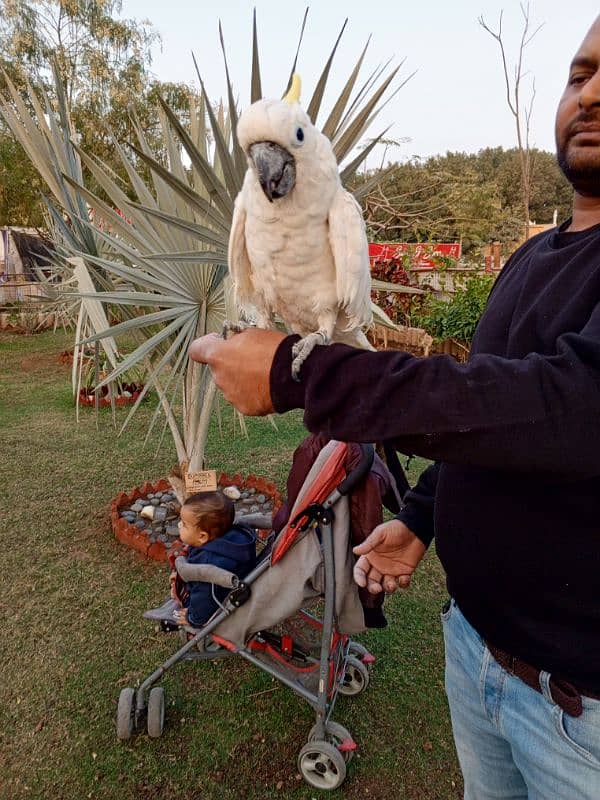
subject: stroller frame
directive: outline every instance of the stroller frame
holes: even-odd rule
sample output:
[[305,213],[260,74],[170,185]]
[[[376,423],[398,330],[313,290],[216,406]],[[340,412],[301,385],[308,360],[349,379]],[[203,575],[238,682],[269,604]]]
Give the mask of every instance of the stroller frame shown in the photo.
[[[266,547],[269,551],[243,580],[223,570],[212,569],[224,577],[218,583],[232,588],[215,614],[199,629],[181,625],[180,635],[187,638],[185,644],[144,679],[136,690],[128,688],[121,691],[117,717],[117,734],[120,739],[128,739],[134,732],[147,726],[150,737],[161,736],[164,723],[164,690],[155,686],[169,669],[184,660],[210,660],[238,656],[266,672],[307,701],[315,709],[316,721],[298,757],[298,768],[305,780],[314,787],[321,789],[335,789],[344,781],[347,765],[358,747],[346,729],[331,720],[338,693],[356,695],[368,687],[369,669],[375,659],[368,650],[345,634],[336,632],[335,593],[335,569],[333,539],[334,508],[337,502],[363,480],[371,468],[375,452],[371,445],[361,445],[362,455],[360,462],[322,502],[310,504],[294,517],[303,522],[290,550],[314,528],[322,546],[324,572],[323,615],[322,621],[302,608],[298,612],[311,626],[321,628],[317,691],[313,692],[276,666],[258,658],[249,645],[261,636],[261,632],[254,633],[243,647],[212,633],[220,624],[249,598],[252,586],[271,566],[273,533]],[[162,625],[167,630],[174,630],[174,626]]]

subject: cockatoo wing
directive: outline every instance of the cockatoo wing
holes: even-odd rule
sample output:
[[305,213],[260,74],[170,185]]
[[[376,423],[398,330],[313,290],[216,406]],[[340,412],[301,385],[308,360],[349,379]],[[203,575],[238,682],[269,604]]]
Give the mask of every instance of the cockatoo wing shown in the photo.
[[345,311],[349,321],[349,327],[359,327],[370,324],[372,318],[370,293],[371,281],[369,264],[368,245],[364,221],[360,207],[352,195],[340,186],[335,195],[329,211],[329,239],[334,258],[336,273],[336,287],[339,304]]
[[228,265],[233,284],[235,300],[238,306],[242,308],[253,304],[255,291],[253,286],[251,265],[246,245],[245,227],[246,221],[246,213],[242,194],[240,193],[235,201],[228,248]]

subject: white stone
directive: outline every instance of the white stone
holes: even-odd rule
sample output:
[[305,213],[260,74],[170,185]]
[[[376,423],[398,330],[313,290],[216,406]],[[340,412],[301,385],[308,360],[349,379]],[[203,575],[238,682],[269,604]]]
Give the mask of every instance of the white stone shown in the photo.
[[232,486],[225,487],[222,491],[227,497],[233,501],[239,500],[241,496],[241,493],[237,486],[232,485]]
[[151,505],[147,505],[141,510],[140,515],[148,519],[153,520],[155,512],[155,506]]

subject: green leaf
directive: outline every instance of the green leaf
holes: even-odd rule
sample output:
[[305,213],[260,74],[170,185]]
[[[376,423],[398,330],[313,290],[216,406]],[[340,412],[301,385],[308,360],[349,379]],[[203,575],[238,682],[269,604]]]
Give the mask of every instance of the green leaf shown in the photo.
[[233,202],[226,189],[218,178],[214,170],[195,145],[179,121],[177,117],[160,95],[159,100],[170,122],[181,141],[194,167],[200,176],[209,196],[216,204],[227,219],[231,219],[233,208]]
[[314,125],[317,119],[328,78],[335,54],[340,41],[348,21],[347,18],[343,25],[319,79],[308,107],[307,113]]
[[230,78],[225,47],[221,23],[219,20],[219,32],[221,47],[223,55],[228,94],[229,115],[231,122],[232,146],[234,160],[236,169],[241,183],[243,179],[246,169],[246,160],[237,137],[237,130],[238,118],[237,109],[233,93],[232,84]]
[[297,46],[293,63],[290,72],[286,88],[282,96],[285,97],[291,87],[294,74],[296,73],[296,69],[298,57],[305,30],[306,22],[308,15],[309,7],[306,7],[304,14]]
[[187,184],[172,174],[156,160],[147,155],[133,144],[130,146],[137,156],[162,178],[164,182],[168,185],[187,202],[189,206],[197,211],[207,222],[212,224],[228,236],[229,226],[226,219],[209,203]]
[[370,41],[370,36],[355,66],[331,112],[322,130],[323,134],[327,136],[329,139],[333,140],[351,95]]
[[389,126],[378,136],[370,142],[368,146],[363,149],[350,164],[348,164],[340,174],[340,179],[344,185],[357,171],[359,167],[368,156],[373,149],[385,135],[391,126]]
[[334,144],[334,151],[337,157],[338,163],[342,161],[350,150],[354,147],[367,126],[372,113],[380,99],[396,75],[400,67],[396,67],[391,73],[383,82],[361,110],[352,121],[341,136]]
[[199,80],[214,138],[216,149],[224,176],[226,186],[230,194],[234,197],[239,192],[242,182],[237,172],[226,142],[220,127],[215,116],[210,102],[206,93],[203,81],[200,75],[195,57],[192,55],[197,74]]
[[152,217],[159,219],[175,227],[185,231],[195,238],[215,248],[221,253],[226,252],[228,242],[227,238],[205,226],[177,218],[177,217],[159,210],[140,205],[130,201],[129,206],[137,209]]
[[253,33],[252,56],[251,85],[251,103],[254,103],[262,98],[262,91],[260,71],[258,43],[257,36],[256,13],[256,9],[253,10]]

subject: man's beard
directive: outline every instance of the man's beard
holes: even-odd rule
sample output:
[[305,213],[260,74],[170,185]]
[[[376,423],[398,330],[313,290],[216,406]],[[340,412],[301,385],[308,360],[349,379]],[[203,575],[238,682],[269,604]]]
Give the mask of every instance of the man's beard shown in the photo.
[[578,148],[575,153],[568,149],[572,139],[569,130],[578,124],[587,122],[591,123],[596,121],[594,117],[582,114],[570,125],[561,142],[557,141],[557,160],[561,170],[576,192],[585,196],[600,197],[600,147]]

